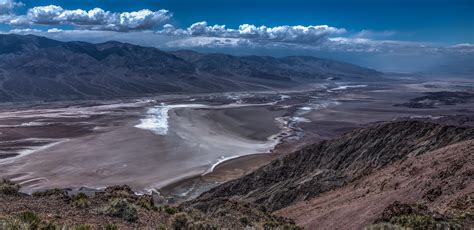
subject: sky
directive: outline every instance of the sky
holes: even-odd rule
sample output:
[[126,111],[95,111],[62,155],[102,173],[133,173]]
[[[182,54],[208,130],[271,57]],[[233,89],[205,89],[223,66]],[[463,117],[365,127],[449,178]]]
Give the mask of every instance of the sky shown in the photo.
[[165,50],[190,49],[205,52],[222,52],[237,55],[269,55],[273,56],[308,55],[336,59],[386,71],[404,72],[457,70],[459,72],[468,72],[474,68],[474,0],[466,0],[287,0],[91,0],[0,0],[0,33],[34,34],[64,41],[78,40],[92,42],[101,42],[115,40],[146,46],[152,46]]

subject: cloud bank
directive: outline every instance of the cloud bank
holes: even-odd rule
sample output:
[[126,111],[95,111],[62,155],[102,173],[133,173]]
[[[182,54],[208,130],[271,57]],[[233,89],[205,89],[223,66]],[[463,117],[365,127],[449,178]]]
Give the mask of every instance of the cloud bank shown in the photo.
[[120,31],[125,32],[135,30],[146,30],[155,28],[162,25],[170,19],[173,15],[167,10],[152,11],[147,9],[131,12],[127,12],[115,13],[98,8],[95,8],[88,11],[80,9],[70,10],[64,9],[60,6],[52,5],[40,6],[34,7],[28,10],[26,15],[10,15],[9,18],[4,18],[3,23],[15,26],[49,25],[71,25],[82,29]]
[[4,15],[11,14],[14,8],[20,6],[24,5],[23,4],[19,2],[16,2],[12,0],[0,0],[0,15]]
[[296,26],[288,26],[288,25],[272,27],[251,25],[251,24],[241,24],[238,29],[234,29],[228,28],[224,25],[217,25],[209,26],[206,21],[202,21],[193,24],[186,29],[177,29],[173,26],[169,24],[165,25],[163,29],[157,33],[168,35],[190,36],[201,37],[233,38],[238,38],[268,41],[283,42],[308,43],[316,43],[328,36],[345,33],[346,29],[331,27],[327,25],[305,26],[300,25]]

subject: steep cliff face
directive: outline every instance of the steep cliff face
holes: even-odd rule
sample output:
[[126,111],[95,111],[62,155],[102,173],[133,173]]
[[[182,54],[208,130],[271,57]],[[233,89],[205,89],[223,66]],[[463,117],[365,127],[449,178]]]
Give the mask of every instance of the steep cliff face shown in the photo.
[[187,204],[206,212],[214,208],[208,204],[217,199],[229,199],[247,202],[262,206],[267,210],[274,211],[288,206],[298,201],[308,200],[320,194],[337,188],[380,169],[389,164],[397,161],[426,153],[458,142],[474,139],[474,129],[442,125],[417,121],[401,121],[397,122],[375,124],[370,127],[353,131],[345,134],[338,138],[309,146],[275,161],[246,176],[219,186],[203,194],[195,200]]

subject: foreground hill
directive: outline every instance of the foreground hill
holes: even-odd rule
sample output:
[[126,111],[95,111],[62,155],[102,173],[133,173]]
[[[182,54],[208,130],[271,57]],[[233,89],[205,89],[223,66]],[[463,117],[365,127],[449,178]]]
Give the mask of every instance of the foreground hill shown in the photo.
[[398,121],[375,124],[369,127],[349,132],[337,138],[312,145],[278,159],[248,175],[214,188],[195,199],[174,207],[160,205],[156,197],[135,195],[127,186],[115,186],[88,197],[83,194],[70,196],[61,190],[40,192],[30,196],[18,193],[14,184],[6,181],[0,185],[0,226],[32,225],[76,226],[80,224],[100,228],[112,223],[119,227],[137,228],[212,229],[243,229],[250,226],[259,229],[296,229],[294,222],[309,229],[361,229],[368,226],[376,227],[391,226],[393,230],[400,226],[418,229],[471,229],[474,225],[473,213],[474,207],[473,166],[474,128],[445,125],[421,121]]
[[138,46],[119,42],[109,42],[98,44],[82,42],[62,42],[31,35],[11,35],[0,35],[0,101],[53,100],[134,96],[161,93],[237,91],[242,90],[259,90],[271,88],[286,88],[309,82],[319,82],[325,79],[366,80],[374,79],[380,72],[345,63],[311,57],[290,57],[280,58],[253,56],[241,57],[222,54],[204,54],[190,51],[165,52],[155,48]]
[[[382,211],[393,202],[399,201],[422,205],[426,207],[423,213],[408,212],[399,214],[418,214],[429,220],[433,218],[426,213],[441,213],[438,220],[447,221],[461,217],[460,224],[472,224],[472,213],[474,206],[472,199],[474,192],[472,173],[474,128],[456,127],[418,121],[399,121],[401,122],[382,123],[347,133],[338,138],[312,145],[274,161],[250,174],[212,189],[186,204],[207,213],[213,214],[218,210],[223,209],[222,202],[228,200],[235,202],[250,203],[282,216],[288,217],[311,229],[326,223],[324,229],[333,229],[342,228],[359,229],[382,217]],[[392,221],[390,215],[382,221]],[[463,209],[455,210],[458,203]]]
[[314,198],[291,205],[276,212],[279,216],[285,216],[295,220],[300,226],[307,226],[309,230],[318,227],[324,229],[336,229],[341,228],[358,229],[376,222],[389,222],[393,224],[402,224],[411,217],[424,217],[426,222],[445,221],[454,225],[469,225],[473,226],[472,212],[474,207],[473,201],[474,195],[473,171],[474,167],[474,139],[457,143],[391,164],[364,177],[337,189],[322,194]]

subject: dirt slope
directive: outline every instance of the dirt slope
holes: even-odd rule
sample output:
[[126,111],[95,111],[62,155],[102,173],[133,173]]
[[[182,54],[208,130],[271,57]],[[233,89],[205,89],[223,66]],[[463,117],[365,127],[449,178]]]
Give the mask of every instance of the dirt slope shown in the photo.
[[279,215],[294,219],[296,223],[309,229],[360,229],[380,218],[385,208],[396,201],[412,204],[416,203],[425,205],[431,210],[446,216],[461,216],[469,212],[473,215],[474,181],[474,141],[470,140],[450,145],[425,154],[396,162],[384,168],[335,190],[321,194],[315,198],[292,205],[275,213]]

